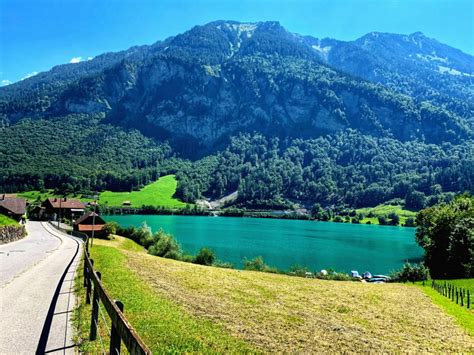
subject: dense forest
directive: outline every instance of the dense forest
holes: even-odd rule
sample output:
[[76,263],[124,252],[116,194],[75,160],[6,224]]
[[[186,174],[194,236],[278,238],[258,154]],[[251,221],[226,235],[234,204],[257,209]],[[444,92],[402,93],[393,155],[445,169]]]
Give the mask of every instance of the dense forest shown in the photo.
[[202,196],[219,197],[238,190],[238,204],[260,208],[282,207],[291,205],[291,201],[299,201],[311,205],[316,202],[324,206],[333,205],[347,205],[353,207],[373,206],[392,199],[405,199],[408,208],[419,209],[451,198],[456,191],[474,191],[474,143],[470,142],[460,145],[445,144],[441,146],[425,144],[413,141],[404,143],[394,139],[365,136],[354,130],[348,130],[335,135],[330,135],[312,140],[299,139],[283,142],[276,138],[268,139],[260,134],[239,136],[232,139],[230,146],[222,152],[192,164],[185,165],[177,175],[179,180],[178,195],[186,201],[192,201]]

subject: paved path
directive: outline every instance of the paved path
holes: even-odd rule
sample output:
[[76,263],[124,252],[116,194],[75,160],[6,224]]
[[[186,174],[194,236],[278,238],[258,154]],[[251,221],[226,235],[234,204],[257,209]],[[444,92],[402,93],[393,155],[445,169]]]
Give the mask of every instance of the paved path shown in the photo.
[[82,244],[73,238],[55,230],[45,222],[27,222],[28,235],[25,239],[12,243],[0,246],[0,354],[37,353],[74,353],[74,345],[72,341],[73,331],[71,324],[72,311],[75,304],[73,289],[75,272],[80,259]]

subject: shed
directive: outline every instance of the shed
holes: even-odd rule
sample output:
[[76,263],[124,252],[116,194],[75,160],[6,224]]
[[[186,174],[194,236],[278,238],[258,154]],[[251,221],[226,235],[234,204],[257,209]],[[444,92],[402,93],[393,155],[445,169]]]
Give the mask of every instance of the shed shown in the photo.
[[107,222],[95,212],[89,212],[82,216],[73,223],[73,230],[84,233],[90,236],[94,235],[95,236],[101,236],[105,235],[104,227]]

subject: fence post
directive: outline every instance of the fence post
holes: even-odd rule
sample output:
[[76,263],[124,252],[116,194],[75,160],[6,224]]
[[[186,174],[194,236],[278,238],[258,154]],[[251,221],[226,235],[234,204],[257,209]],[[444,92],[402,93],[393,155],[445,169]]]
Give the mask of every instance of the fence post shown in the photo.
[[[120,355],[121,339],[115,326],[112,323],[111,333],[110,346],[109,353],[111,354],[115,354]],[[122,302],[119,300],[114,300],[115,303],[122,313],[123,313],[124,306]]]
[[[90,304],[91,302],[90,300],[92,283],[91,276],[92,272],[93,274],[93,269],[91,270],[90,271],[88,267],[87,270],[87,277],[86,300],[86,304]],[[90,259],[91,266],[93,267],[94,262],[93,259]]]
[[87,262],[86,264],[87,250],[84,254],[84,258],[83,263],[84,261],[83,270],[83,277],[84,275],[83,286],[86,287],[87,285]]
[[456,304],[458,304],[459,299],[459,295],[457,287],[456,289]]
[[[93,301],[92,308],[91,326],[90,331],[90,339],[91,341],[96,340],[97,334],[97,327],[99,311],[99,296],[98,289],[97,285],[94,285]],[[97,276],[100,281],[101,276],[100,272],[96,272]]]
[[461,303],[461,307],[465,306],[464,305],[464,291],[465,290],[461,289],[460,294]]
[[467,307],[469,310],[470,306],[470,292],[471,291],[467,290]]

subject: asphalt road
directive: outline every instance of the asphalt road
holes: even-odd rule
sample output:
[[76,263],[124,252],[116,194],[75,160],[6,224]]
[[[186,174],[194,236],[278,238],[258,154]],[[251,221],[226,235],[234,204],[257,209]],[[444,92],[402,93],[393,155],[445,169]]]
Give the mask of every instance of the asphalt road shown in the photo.
[[74,353],[73,330],[71,323],[72,312],[75,302],[73,289],[75,272],[80,259],[82,244],[73,238],[55,230],[45,222],[27,222],[28,235],[25,239],[0,246],[0,354],[37,353]]

